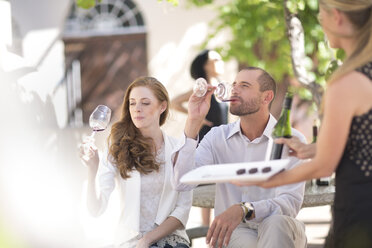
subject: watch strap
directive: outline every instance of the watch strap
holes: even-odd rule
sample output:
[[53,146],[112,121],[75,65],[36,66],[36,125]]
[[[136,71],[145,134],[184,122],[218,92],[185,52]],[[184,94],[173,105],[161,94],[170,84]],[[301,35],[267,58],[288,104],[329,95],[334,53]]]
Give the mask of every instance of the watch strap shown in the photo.
[[241,202],[240,205],[243,211],[242,222],[245,223],[246,221],[246,215],[248,214],[249,210],[245,204],[245,202]]
[[248,210],[245,216],[245,220],[250,220],[254,212],[254,208],[252,204],[248,202],[245,202],[244,204],[245,206]]

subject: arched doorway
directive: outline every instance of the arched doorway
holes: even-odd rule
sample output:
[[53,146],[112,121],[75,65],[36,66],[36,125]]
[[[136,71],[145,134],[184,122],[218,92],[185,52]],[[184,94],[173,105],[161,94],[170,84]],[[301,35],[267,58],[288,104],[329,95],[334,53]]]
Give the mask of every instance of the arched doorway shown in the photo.
[[[96,6],[88,10],[78,8],[74,3],[70,10],[70,14],[65,23],[63,39],[65,46],[66,69],[71,75],[66,77],[74,79],[72,83],[68,84],[69,114],[70,123],[81,119],[86,123],[90,114],[98,104],[104,104],[112,108],[116,117],[120,114],[118,111],[126,88],[136,77],[147,74],[146,37],[145,23],[140,11],[132,0],[103,0]],[[80,75],[80,79],[75,79]]]

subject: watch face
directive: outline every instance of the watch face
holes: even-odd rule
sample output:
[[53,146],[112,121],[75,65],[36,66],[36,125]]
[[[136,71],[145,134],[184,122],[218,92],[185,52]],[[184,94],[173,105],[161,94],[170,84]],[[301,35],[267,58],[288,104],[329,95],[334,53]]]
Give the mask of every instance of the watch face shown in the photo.
[[245,203],[245,205],[248,209],[248,211],[245,217],[246,220],[248,220],[252,217],[254,210],[254,208],[252,204],[250,203]]
[[246,202],[245,205],[248,209],[253,211],[254,209],[254,208],[252,204],[248,202]]

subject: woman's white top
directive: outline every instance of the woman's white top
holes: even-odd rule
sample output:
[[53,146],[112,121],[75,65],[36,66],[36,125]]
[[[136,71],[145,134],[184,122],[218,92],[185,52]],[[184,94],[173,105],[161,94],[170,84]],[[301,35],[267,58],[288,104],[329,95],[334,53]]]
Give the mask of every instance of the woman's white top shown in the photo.
[[[171,184],[171,179],[173,176],[173,166],[171,162],[171,156],[173,149],[177,144],[178,140],[168,136],[163,133],[164,143],[164,164],[162,165],[164,178],[162,186],[156,185],[158,191],[157,196],[158,208],[154,207],[154,194],[143,198],[142,188],[150,185],[146,182],[151,181],[151,184],[155,184],[151,175],[152,173],[144,177],[137,171],[132,171],[129,178],[124,180],[121,176],[116,166],[111,163],[107,158],[107,150],[101,158],[97,176],[100,198],[100,204],[98,210],[91,213],[95,216],[101,215],[106,209],[111,194],[116,186],[120,189],[120,217],[118,223],[116,234],[115,244],[119,245],[134,239],[140,239],[142,236],[142,228],[147,228],[151,218],[153,219],[152,223],[159,225],[165,221],[168,217],[172,216],[178,219],[185,227],[187,222],[192,202],[192,191],[179,192],[174,189]],[[141,212],[146,208],[147,204],[151,204],[147,208],[151,207],[155,213],[149,214],[144,220]],[[173,233],[189,241],[186,233],[185,228],[178,229]]]
[[164,182],[165,171],[164,166],[164,147],[162,144],[162,147],[159,151],[156,158],[160,165],[159,172],[154,171],[146,175],[141,173],[141,197],[140,201],[141,205],[140,210],[140,233],[144,234],[152,230],[156,227],[155,225],[155,221],[157,213]]

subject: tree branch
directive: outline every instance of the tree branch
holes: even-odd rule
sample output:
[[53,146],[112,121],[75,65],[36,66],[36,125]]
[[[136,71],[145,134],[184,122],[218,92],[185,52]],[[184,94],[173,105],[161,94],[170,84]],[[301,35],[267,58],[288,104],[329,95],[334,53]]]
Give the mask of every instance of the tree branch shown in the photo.
[[285,18],[287,33],[288,38],[290,42],[291,52],[291,58],[294,74],[296,78],[300,83],[304,87],[311,91],[313,99],[319,109],[321,102],[321,98],[323,93],[323,89],[320,85],[315,82],[315,80],[309,73],[304,66],[306,61],[305,46],[304,32],[301,21],[299,19],[296,15],[290,12],[287,6],[287,0],[283,0]]

